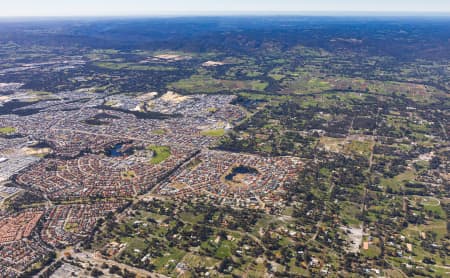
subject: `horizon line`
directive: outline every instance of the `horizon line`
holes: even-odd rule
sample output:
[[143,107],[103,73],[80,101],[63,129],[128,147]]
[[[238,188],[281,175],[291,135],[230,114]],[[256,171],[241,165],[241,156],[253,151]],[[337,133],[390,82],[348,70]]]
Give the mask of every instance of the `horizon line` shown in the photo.
[[84,14],[62,15],[0,15],[0,19],[22,19],[45,18],[51,19],[54,18],[119,18],[172,17],[192,17],[239,16],[334,16],[338,17],[353,16],[371,16],[375,17],[392,16],[399,16],[428,17],[445,17],[450,16],[450,11],[427,11],[423,12],[417,11],[274,11],[222,11],[224,12],[216,11],[159,11],[161,12],[143,13],[117,14]]

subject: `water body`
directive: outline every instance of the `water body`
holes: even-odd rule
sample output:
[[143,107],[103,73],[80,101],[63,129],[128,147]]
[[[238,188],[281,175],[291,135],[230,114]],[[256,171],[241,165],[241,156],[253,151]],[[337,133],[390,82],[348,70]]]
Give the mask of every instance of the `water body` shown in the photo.
[[108,149],[105,149],[105,154],[109,157],[115,157],[128,156],[134,154],[135,150],[139,148],[132,147],[128,147],[130,148],[123,149],[124,143],[119,143]]
[[245,166],[238,166],[233,169],[231,173],[226,176],[225,177],[226,180],[231,181],[232,181],[234,177],[238,174],[254,174],[259,172],[255,169],[251,167]]
[[125,155],[125,153],[121,151],[123,145],[124,144],[120,143],[112,147],[112,148],[105,150],[106,155],[110,157],[119,157]]

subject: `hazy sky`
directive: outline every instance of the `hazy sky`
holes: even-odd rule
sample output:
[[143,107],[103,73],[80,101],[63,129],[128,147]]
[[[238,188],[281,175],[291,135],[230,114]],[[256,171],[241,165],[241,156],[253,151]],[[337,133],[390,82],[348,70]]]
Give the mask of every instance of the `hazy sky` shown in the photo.
[[131,15],[178,14],[205,13],[238,12],[242,13],[261,12],[289,12],[322,11],[359,11],[382,12],[450,12],[450,0],[0,0],[0,16],[75,16],[84,15],[88,16],[99,15],[120,15],[124,16]]

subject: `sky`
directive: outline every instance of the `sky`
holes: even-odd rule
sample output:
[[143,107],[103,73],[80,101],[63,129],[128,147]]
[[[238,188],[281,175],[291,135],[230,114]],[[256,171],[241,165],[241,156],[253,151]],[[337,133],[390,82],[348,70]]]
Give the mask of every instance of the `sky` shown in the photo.
[[431,13],[429,12],[450,13],[450,0],[0,0],[0,17],[35,16],[115,16],[189,14],[219,14],[224,13],[229,14],[272,13],[276,14],[286,12],[292,13],[313,12],[333,12],[337,13],[357,11],[370,12],[394,12]]

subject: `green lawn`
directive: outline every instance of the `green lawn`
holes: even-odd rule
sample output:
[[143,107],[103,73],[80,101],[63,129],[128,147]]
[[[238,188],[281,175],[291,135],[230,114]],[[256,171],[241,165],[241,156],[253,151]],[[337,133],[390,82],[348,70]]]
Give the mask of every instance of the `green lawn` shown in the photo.
[[153,262],[155,266],[157,271],[160,272],[167,274],[170,274],[176,266],[183,258],[186,253],[186,252],[177,248],[172,248],[162,257],[160,257],[153,260]]
[[370,156],[373,143],[374,142],[366,141],[362,141],[352,140],[349,144],[345,146],[345,149],[353,153],[355,153],[366,157],[369,158]]
[[224,135],[225,134],[225,130],[223,129],[213,129],[211,130],[206,130],[201,132],[201,134],[205,136],[216,137],[220,137]]
[[171,154],[171,152],[170,147],[166,146],[149,146],[148,145],[147,150],[150,150],[154,152],[154,155],[150,161],[150,163],[155,164],[159,164],[166,160]]
[[9,134],[14,133],[16,132],[16,128],[12,127],[1,127],[0,130],[0,134]]
[[368,249],[366,250],[362,250],[362,254],[366,257],[371,258],[375,258],[381,255],[381,250],[378,246],[370,245]]
[[213,267],[220,262],[220,261],[214,258],[209,257],[201,256],[191,253],[187,253],[184,257],[182,261],[191,267],[197,267],[202,266],[209,267]]
[[156,129],[158,130],[153,130],[152,133],[156,135],[162,135],[166,134],[166,130],[162,129]]
[[177,69],[173,67],[157,66],[152,66],[139,64],[127,63],[122,63],[102,62],[98,62],[100,63],[95,63],[95,66],[106,69],[113,70],[124,70],[145,71],[173,71]]
[[385,187],[385,188],[390,187],[395,190],[398,191],[403,187],[406,182],[414,180],[416,176],[414,169],[412,169],[404,172],[398,175],[391,179],[389,178],[381,178],[381,185]]
[[341,205],[341,217],[350,225],[358,226],[362,222],[359,220],[359,216],[361,212],[361,211],[360,207],[356,204],[351,202],[342,202]]
[[268,75],[269,77],[274,78],[272,79],[279,81],[281,80],[286,76],[282,74],[272,73]]
[[232,80],[216,79],[212,77],[207,75],[200,74],[198,75],[194,75],[187,79],[185,79],[175,82],[170,85],[171,89],[182,91],[189,93],[215,93],[223,91],[236,91],[245,90],[264,91],[268,84],[269,83],[258,80]]
[[216,250],[215,257],[220,258],[218,259],[223,259],[227,257],[231,257],[232,251],[232,242],[231,242],[227,240],[222,240],[220,245],[218,249]]
[[182,219],[186,222],[193,223],[193,224],[197,223],[203,219],[204,215],[202,214],[195,215],[192,213],[188,212],[184,212],[180,214],[181,219]]
[[329,90],[333,88],[332,83],[331,85],[328,81],[313,77],[312,78],[305,77],[307,78],[301,78],[295,81],[290,84],[289,89],[292,91],[296,94],[313,93],[317,93]]

